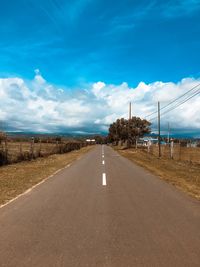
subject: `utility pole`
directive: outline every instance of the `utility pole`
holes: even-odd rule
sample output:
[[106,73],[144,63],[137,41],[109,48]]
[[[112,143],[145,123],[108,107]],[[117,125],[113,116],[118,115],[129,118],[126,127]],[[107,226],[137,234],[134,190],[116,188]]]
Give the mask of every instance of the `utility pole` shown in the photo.
[[168,121],[168,145],[170,142],[170,125]]
[[128,126],[128,148],[130,148],[130,129],[131,115],[132,117],[131,112],[131,101],[129,104],[129,113]]
[[161,157],[161,143],[160,128],[160,102],[158,102],[158,139],[159,153],[159,157]]
[[129,104],[129,120],[130,120],[132,116],[131,111],[132,113],[131,107],[132,109],[131,105],[131,101]]

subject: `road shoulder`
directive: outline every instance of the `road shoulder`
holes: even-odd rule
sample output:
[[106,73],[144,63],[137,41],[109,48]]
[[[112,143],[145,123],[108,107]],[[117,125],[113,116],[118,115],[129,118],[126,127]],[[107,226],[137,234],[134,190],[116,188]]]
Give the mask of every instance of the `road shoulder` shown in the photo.
[[60,170],[68,166],[88,152],[94,147],[92,146],[89,147],[86,147],[79,150],[74,151],[64,154],[58,154],[50,156],[46,158],[39,158],[35,160],[4,166],[0,168],[0,208],[31,188],[39,184],[45,180],[52,176]]
[[182,191],[199,200],[200,200],[200,164],[192,164],[187,162],[183,162],[167,159],[161,159],[151,155],[149,155],[145,152],[140,150],[130,149],[123,150],[119,148],[115,147],[113,148],[122,156],[142,167],[161,178],[163,180],[173,185]]

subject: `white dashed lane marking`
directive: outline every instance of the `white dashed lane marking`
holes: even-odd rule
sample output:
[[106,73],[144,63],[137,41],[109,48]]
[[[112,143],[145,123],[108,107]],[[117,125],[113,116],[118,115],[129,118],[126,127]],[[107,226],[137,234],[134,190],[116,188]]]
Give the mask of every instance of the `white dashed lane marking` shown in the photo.
[[102,185],[105,186],[107,185],[106,180],[106,173],[103,173],[102,176]]

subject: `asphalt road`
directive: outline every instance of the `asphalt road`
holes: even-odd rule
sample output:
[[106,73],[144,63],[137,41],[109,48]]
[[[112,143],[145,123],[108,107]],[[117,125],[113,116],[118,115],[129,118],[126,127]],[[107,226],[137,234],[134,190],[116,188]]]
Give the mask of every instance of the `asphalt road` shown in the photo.
[[111,267],[160,266],[190,266],[200,266],[200,203],[187,196],[183,193],[120,156],[109,147],[96,146],[95,148],[68,168],[60,172],[22,197],[0,209],[0,266],[25,267],[47,267],[83,267],[106,266]]

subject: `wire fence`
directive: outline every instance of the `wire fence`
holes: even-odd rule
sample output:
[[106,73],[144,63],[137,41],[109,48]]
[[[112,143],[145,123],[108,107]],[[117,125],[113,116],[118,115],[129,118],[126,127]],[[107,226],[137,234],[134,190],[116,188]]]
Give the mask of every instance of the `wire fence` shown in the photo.
[[[176,143],[172,142],[164,144],[161,144],[161,158],[166,159],[170,159],[180,161],[187,161],[187,162],[200,164],[200,144],[193,147],[192,144],[183,142],[185,143],[178,142],[180,143]],[[121,141],[113,143],[113,145],[116,145],[122,148],[122,149],[133,148],[144,151],[146,153],[150,156],[154,156],[159,157],[159,148],[158,143],[154,144],[148,142],[144,144],[131,144],[130,148],[127,141],[124,142]]]
[[[196,163],[200,164],[200,147],[190,147],[184,146],[178,143],[179,144],[173,144],[173,146],[168,144],[164,145],[161,145],[161,157],[167,159],[171,159],[175,160],[191,162],[192,163]],[[143,147],[144,151],[150,155],[153,155],[157,157],[159,156],[159,149],[158,145],[154,144],[155,145],[151,145],[148,147]]]
[[61,154],[69,152],[75,150],[77,150],[88,145],[84,142],[69,142],[61,143],[57,142],[51,143],[43,143],[41,142],[35,143],[33,139],[29,142],[10,142],[5,139],[5,140],[1,141],[0,146],[0,163],[1,167],[3,165],[15,163],[22,161],[35,159],[39,157],[46,157],[53,154]]

